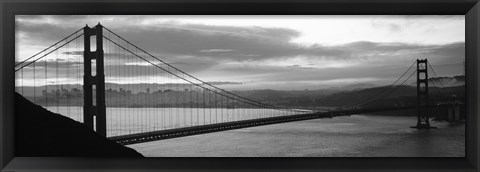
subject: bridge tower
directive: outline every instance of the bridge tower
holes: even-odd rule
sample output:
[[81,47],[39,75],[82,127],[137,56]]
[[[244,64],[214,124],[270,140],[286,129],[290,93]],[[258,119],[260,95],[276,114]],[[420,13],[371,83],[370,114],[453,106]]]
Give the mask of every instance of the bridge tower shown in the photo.
[[429,107],[428,76],[428,60],[426,59],[417,59],[417,125],[413,128],[422,129],[427,129],[431,128],[429,121],[430,111],[428,105]]
[[[94,130],[94,124],[97,133],[101,135],[106,137],[106,116],[105,93],[105,86],[104,63],[103,40],[103,33],[102,35],[103,26],[99,24],[92,28],[88,27],[88,25],[83,28],[84,34],[84,83],[83,87],[84,93],[84,105],[83,109],[84,123],[90,129]],[[95,36],[95,51],[91,52],[91,40],[92,36]],[[93,77],[92,68],[92,64],[94,64],[95,70],[95,74]]]

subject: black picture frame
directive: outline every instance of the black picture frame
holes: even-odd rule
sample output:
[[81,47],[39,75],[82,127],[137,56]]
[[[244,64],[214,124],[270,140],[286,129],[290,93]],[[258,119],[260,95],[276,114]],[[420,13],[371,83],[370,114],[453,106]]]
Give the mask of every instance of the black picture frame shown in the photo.
[[[384,171],[479,171],[479,165],[479,107],[479,63],[480,17],[480,4],[478,0],[295,0],[172,0],[117,0],[103,1],[87,0],[83,1],[77,0],[2,0],[0,4],[0,32],[1,44],[0,51],[1,55],[0,62],[0,167],[3,171],[33,171],[37,170],[52,171],[117,171],[121,170],[134,171],[149,171],[153,170],[176,171],[299,171],[367,171],[371,170]],[[191,15],[195,14],[210,15],[302,15],[342,14],[357,15],[387,14],[430,15],[466,15],[466,93],[467,97],[466,148],[466,158],[460,158],[143,158],[137,159],[113,158],[73,158],[35,157],[15,157],[14,107],[13,102],[14,89],[15,15],[30,15],[46,14],[63,15],[84,15],[88,14],[105,15],[145,15],[150,14],[165,15],[174,14]]]

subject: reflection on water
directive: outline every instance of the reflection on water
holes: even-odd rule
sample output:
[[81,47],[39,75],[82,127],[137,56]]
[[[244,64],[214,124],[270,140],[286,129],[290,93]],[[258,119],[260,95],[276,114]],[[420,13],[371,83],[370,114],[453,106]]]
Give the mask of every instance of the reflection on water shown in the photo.
[[352,115],[354,116],[337,117],[330,119],[320,119],[294,122],[247,128],[178,138],[130,145],[128,146],[149,157],[168,156],[219,157],[465,157],[465,127],[464,123],[452,125],[446,122],[438,122],[432,121],[432,125],[439,128],[428,130],[420,130],[409,128],[416,124],[416,117],[369,116],[363,115]]

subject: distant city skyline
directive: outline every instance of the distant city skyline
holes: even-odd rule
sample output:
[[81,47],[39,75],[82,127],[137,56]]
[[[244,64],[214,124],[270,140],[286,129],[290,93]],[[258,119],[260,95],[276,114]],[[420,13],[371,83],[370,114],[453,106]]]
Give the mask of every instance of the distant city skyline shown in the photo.
[[[463,74],[465,55],[465,19],[464,15],[444,16],[122,16],[32,16],[16,16],[16,61],[21,61],[29,57],[56,42],[65,36],[87,25],[93,26],[99,23],[113,30],[135,44],[176,67],[208,82],[226,82],[220,87],[235,90],[268,89],[291,90],[319,89],[349,85],[359,83],[370,83],[378,85],[390,84],[400,73],[404,71],[418,58],[428,58],[437,71],[439,76],[453,76]],[[154,83],[156,76],[107,76],[106,82],[123,84],[134,83]],[[140,62],[129,62],[122,65],[146,69],[146,65]],[[73,79],[66,77],[59,80],[68,84]],[[24,83],[31,83],[32,78],[24,77]],[[79,55],[77,61],[71,63],[84,61]]]

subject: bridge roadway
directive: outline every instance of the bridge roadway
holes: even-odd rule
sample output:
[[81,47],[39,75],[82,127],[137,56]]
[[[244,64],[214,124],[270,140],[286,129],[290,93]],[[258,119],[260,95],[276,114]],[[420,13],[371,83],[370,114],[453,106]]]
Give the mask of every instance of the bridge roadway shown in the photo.
[[[322,118],[332,118],[338,116],[347,116],[355,114],[361,114],[368,113],[392,111],[412,109],[416,109],[418,106],[410,106],[406,107],[397,107],[375,108],[340,110],[304,114],[284,116],[263,118],[247,120],[228,122],[222,123],[188,127],[156,131],[141,133],[119,136],[109,137],[109,139],[123,145],[125,145],[146,142],[187,136],[229,130],[265,125],[289,122]],[[450,107],[451,105],[446,104],[442,105],[430,106],[430,108],[441,107]]]

